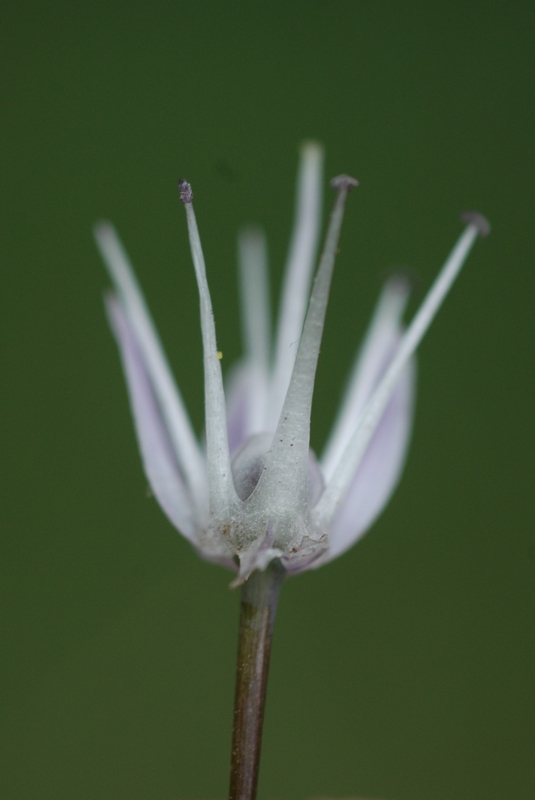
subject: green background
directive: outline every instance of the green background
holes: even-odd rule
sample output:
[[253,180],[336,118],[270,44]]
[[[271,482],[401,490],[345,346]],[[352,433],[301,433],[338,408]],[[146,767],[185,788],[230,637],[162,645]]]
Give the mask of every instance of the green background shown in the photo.
[[1,556],[1,796],[7,800],[223,799],[227,786],[239,595],[228,590],[230,574],[198,559],[146,493],[117,354],[103,315],[102,294],[109,284],[90,234],[96,218],[113,219],[131,254],[197,429],[202,427],[202,384],[198,302],[176,179],[185,175],[194,186],[224,366],[240,354],[235,262],[236,232],[244,222],[261,222],[268,232],[275,297],[291,228],[298,142],[314,137],[326,145],[326,177],[345,171],[362,181],[348,206],[318,377],[313,420],[313,445],[322,448],[352,356],[365,328],[386,269],[402,264],[415,269],[425,290],[460,232],[458,212],[473,207],[490,217],[494,233],[477,247],[420,350],[417,416],[408,462],[397,493],[370,533],[347,556],[285,584],[276,627],[260,784],[261,799],[359,795],[390,800],[532,800],[535,795],[535,535],[533,529],[534,137],[533,5],[519,2],[309,2],[157,2],[147,3],[17,3],[2,10],[1,368],[2,401]]

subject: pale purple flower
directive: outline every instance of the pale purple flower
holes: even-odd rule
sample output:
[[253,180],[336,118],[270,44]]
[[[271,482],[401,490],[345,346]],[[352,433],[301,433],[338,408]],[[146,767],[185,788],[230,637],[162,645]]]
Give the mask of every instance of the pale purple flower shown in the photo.
[[181,181],[181,197],[185,204],[191,249],[199,289],[204,363],[206,424],[205,445],[195,434],[131,265],[113,227],[105,222],[96,225],[96,238],[116,289],[107,299],[107,311],[120,351],[145,472],[153,492],[170,521],[206,559],[238,569],[237,584],[278,557],[290,574],[326,563],[352,546],[369,528],[388,501],[398,481],[406,455],[412,422],[415,390],[415,351],[478,235],[488,232],[488,223],[477,213],[464,216],[467,225],[430,291],[407,330],[401,322],[410,289],[404,277],[394,277],[386,283],[366,337],[354,365],[338,417],[319,461],[309,446],[312,395],[328,297],[346,194],[356,182],[343,175],[332,183],[338,194],[312,291],[310,287],[320,228],[322,184],[322,149],[314,142],[303,146],[298,183],[295,226],[286,269],[275,337],[271,338],[265,240],[261,230],[249,229],[240,235],[239,246],[245,355],[229,374],[225,393],[203,256],[188,182]]

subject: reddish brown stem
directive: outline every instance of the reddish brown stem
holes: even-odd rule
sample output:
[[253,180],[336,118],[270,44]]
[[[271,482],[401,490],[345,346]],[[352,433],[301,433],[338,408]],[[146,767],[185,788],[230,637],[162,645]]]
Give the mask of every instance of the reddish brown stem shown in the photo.
[[273,627],[279,593],[285,572],[279,561],[272,562],[264,572],[253,572],[242,588],[235,702],[234,711],[230,789],[229,800],[255,800],[257,787],[264,711]]

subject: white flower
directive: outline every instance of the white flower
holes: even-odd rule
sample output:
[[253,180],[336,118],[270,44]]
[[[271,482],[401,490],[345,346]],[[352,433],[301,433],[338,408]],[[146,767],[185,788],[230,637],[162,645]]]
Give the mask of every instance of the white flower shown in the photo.
[[240,251],[245,356],[229,375],[226,400],[203,256],[188,182],[180,181],[200,298],[205,384],[206,448],[197,439],[130,263],[113,227],[105,222],[96,225],[96,239],[117,291],[106,299],[109,318],[119,346],[144,468],[153,492],[169,519],[205,559],[240,569],[236,583],[241,583],[256,569],[262,570],[277,557],[290,574],[326,563],[348,549],[368,529],[390,498],[404,463],[412,421],[415,387],[414,353],[478,235],[488,232],[488,223],[478,214],[465,215],[466,227],[417,314],[405,331],[401,320],[408,296],[408,283],[400,276],[387,282],[356,362],[333,431],[318,463],[309,445],[312,395],[327,302],[346,195],[357,182],[344,175],[331,182],[338,195],[311,293],[310,286],[320,230],[322,151],[316,143],[303,146],[298,183],[295,227],[286,270],[275,338],[271,341],[264,237],[259,230],[248,230],[240,236]]

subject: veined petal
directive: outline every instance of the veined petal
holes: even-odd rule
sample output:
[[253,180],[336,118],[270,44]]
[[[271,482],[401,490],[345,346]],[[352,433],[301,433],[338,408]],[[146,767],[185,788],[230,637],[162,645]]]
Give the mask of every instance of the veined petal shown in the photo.
[[329,534],[329,544],[327,552],[312,567],[326,563],[349,549],[371,526],[388,502],[400,478],[407,452],[414,414],[414,405],[416,378],[416,366],[414,358],[409,361],[402,374],[378,426],[373,435],[363,458],[334,518]]
[[230,460],[224,391],[219,353],[217,349],[214,318],[206,273],[204,258],[192,202],[193,195],[190,184],[180,180],[180,194],[185,207],[192,255],[199,291],[202,335],[204,356],[205,400],[207,464],[208,468],[208,483],[211,514],[220,519],[230,518],[233,509],[239,501],[233,483]]
[[[271,332],[269,290],[267,267],[267,251],[265,237],[261,228],[250,227],[241,232],[238,239],[243,337],[245,357],[249,376],[249,388],[243,423],[245,437],[265,431],[267,409]],[[232,438],[229,431],[229,443]]]
[[142,351],[139,346],[132,326],[119,300],[113,294],[106,297],[106,306],[109,320],[119,348],[129,392],[130,403],[145,473],[156,498],[173,525],[193,544],[197,544],[194,515],[191,499],[186,490],[175,455],[171,439],[154,391]]
[[126,311],[130,325],[133,330],[155,393],[173,445],[175,454],[189,491],[198,509],[206,506],[206,472],[204,458],[194,433],[180,393],[173,377],[157,332],[125,251],[113,226],[107,222],[100,222],[95,227],[94,232],[97,244]]
[[466,219],[468,224],[448,258],[429,292],[402,339],[395,355],[387,370],[366,405],[360,417],[359,422],[323,494],[313,512],[314,522],[321,528],[329,528],[340,504],[345,495],[387,406],[402,373],[424,335],[461,268],[478,235],[484,235],[488,230],[488,222],[479,215],[470,214]]
[[399,339],[401,328],[401,320],[409,295],[409,283],[400,275],[392,278],[387,282],[382,292],[365,339],[353,367],[338,416],[321,458],[321,465],[326,481],[330,479],[358,422],[359,416],[385,369]]
[[269,405],[265,422],[265,430],[273,430],[277,424],[290,380],[305,316],[310,286],[318,245],[321,226],[323,148],[315,142],[305,142],[302,147],[297,189],[294,229],[283,280],[276,336],[275,355]]

